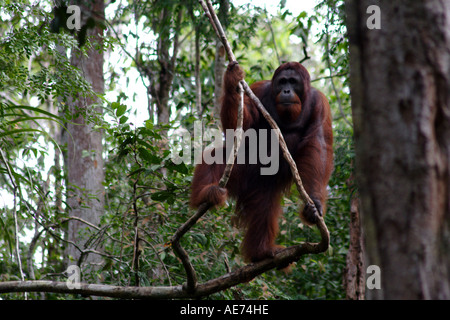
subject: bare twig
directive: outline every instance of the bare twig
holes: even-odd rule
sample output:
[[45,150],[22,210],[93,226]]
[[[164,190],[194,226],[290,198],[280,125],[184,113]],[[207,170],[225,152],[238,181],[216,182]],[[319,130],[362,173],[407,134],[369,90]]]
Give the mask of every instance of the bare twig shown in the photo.
[[199,0],[207,16],[209,15],[213,18],[209,20],[212,22],[210,23],[214,23],[214,31],[215,29],[217,35],[223,44],[227,53],[230,62],[232,61],[236,61],[236,59],[233,53],[230,45],[227,39],[223,29],[219,20],[217,16],[214,11],[214,9],[210,0],[207,0],[207,6],[205,6],[203,1]]
[[27,254],[27,267],[28,273],[30,278],[34,280],[36,279],[33,266],[33,257],[36,245],[44,229],[40,230],[39,232],[38,227],[37,225],[36,227],[36,231],[30,243]]
[[347,74],[345,71],[344,73],[340,73],[332,75],[320,77],[316,78],[311,80],[311,84],[313,82],[319,81],[324,79],[328,79],[336,77],[347,76]]
[[198,209],[196,213],[189,219],[175,232],[170,241],[167,245],[172,247],[174,251],[181,260],[186,272],[187,280],[187,285],[186,290],[189,292],[194,292],[197,284],[197,278],[193,267],[190,261],[188,256],[184,250],[179,243],[179,241],[184,234],[206,213],[211,206],[209,203],[203,203]]
[[234,137],[233,153],[231,153],[227,161],[227,164],[221,179],[220,178],[219,185],[221,188],[225,187],[231,174],[237,154],[239,149],[243,134],[243,121],[244,99],[244,89],[241,83],[238,88],[240,96],[240,102],[238,106],[238,110],[237,125]]
[[206,5],[203,1],[199,1],[202,7],[205,12],[205,14],[208,18],[216,34],[220,39],[219,32],[217,29],[215,21],[214,21],[212,16],[209,11],[208,7]]
[[304,43],[302,49],[304,54],[304,58],[299,61],[299,63],[302,63],[307,60],[311,58],[308,54],[307,49],[306,42],[304,39]]
[[[2,149],[0,149],[0,153],[12,185],[13,187],[13,212],[14,224],[15,246],[15,252],[21,279],[22,282],[25,281],[20,254],[19,243],[18,227],[17,210],[17,191],[18,187],[13,176],[11,169],[4,153]],[[25,299],[27,299],[27,295],[25,292]]]
[[[267,19],[267,22],[266,22],[268,26],[270,31],[273,44],[274,49],[276,54],[278,63],[281,64],[281,58],[279,54],[273,29],[272,24],[270,19]],[[266,9],[265,12],[267,17],[269,14]]]
[[131,269],[134,271],[135,281],[135,286],[140,286],[139,267],[139,259],[141,252],[140,240],[140,236],[138,227],[139,223],[139,215],[137,205],[137,195],[136,197],[137,184],[139,180],[139,174],[133,185],[133,210],[135,215],[134,224],[135,233],[134,236],[134,243],[133,256],[132,265]]
[[167,276],[168,282],[169,280],[169,285],[172,286],[172,282],[170,276],[170,274],[168,270],[166,265],[161,258],[160,252],[158,251],[152,243],[143,238],[142,241],[144,242],[151,247],[159,261],[161,265],[162,265]]
[[15,245],[15,249],[16,257],[20,273],[21,279],[23,282],[24,280],[24,275],[23,273],[21,260],[19,248],[18,223],[17,214],[17,191],[18,187],[13,176],[11,169],[4,153],[2,149],[0,149],[0,153],[4,164],[11,182],[13,189],[13,213],[14,223]]

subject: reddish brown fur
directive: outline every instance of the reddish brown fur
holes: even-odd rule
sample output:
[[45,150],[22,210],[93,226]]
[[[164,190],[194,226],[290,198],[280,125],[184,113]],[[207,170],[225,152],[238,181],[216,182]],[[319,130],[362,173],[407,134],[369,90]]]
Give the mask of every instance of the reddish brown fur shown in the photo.
[[297,103],[293,105],[288,109],[278,104],[277,103],[276,108],[277,112],[281,120],[287,123],[290,123],[294,121],[298,118],[301,112],[301,103],[299,99],[298,103]]
[[[322,93],[310,86],[310,78],[306,69],[300,63],[293,62],[283,64],[275,71],[272,81],[261,81],[253,84],[251,88],[280,127],[288,147],[295,161],[306,190],[320,211],[324,214],[327,195],[326,188],[333,168],[331,113],[327,99]],[[217,186],[226,164],[199,164],[196,168],[192,184],[191,205],[195,208],[205,201],[221,206],[229,195],[236,200],[236,211],[240,224],[246,231],[242,245],[242,253],[247,261],[258,261],[274,255],[281,247],[274,244],[278,233],[278,219],[282,211],[280,203],[284,191],[290,188],[293,180],[288,165],[280,153],[279,170],[274,176],[260,176],[261,164],[235,164],[225,191]],[[224,79],[221,118],[223,130],[236,128],[237,109],[240,97],[237,91],[238,82],[245,76],[242,70],[236,63],[228,66]],[[296,96],[297,101],[288,107],[277,105],[277,97],[272,84],[283,71],[292,69],[301,76],[303,88]],[[250,128],[259,129],[271,129],[249,97],[245,96],[244,103],[244,131]],[[309,224],[315,223],[316,217],[305,208],[300,214],[303,221]]]

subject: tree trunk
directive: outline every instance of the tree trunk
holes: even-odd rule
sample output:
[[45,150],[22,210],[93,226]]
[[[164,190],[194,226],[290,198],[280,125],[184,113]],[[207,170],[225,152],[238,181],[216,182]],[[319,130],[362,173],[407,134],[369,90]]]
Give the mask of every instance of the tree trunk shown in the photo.
[[450,0],[412,1],[376,1],[380,10],[380,20],[376,21],[376,7],[368,8],[375,2],[366,0],[347,0],[347,23],[350,37],[351,89],[356,155],[356,170],[361,200],[361,210],[367,256],[366,265],[378,265],[381,271],[381,289],[366,290],[366,297],[374,299],[450,299],[450,49]]
[[196,109],[198,114],[200,115],[203,113],[202,102],[202,89],[201,85],[200,68],[200,29],[197,25],[195,28],[195,73],[196,105]]
[[[221,126],[220,115],[222,90],[223,78],[226,68],[226,62],[227,60],[226,51],[223,45],[219,39],[217,39],[216,42],[215,64],[214,71],[215,82],[214,95],[214,106],[213,115],[216,120],[219,126]],[[220,21],[225,32],[229,24],[229,15],[230,5],[229,0],[220,0],[220,5],[218,15]]]
[[214,71],[215,77],[214,100],[214,107],[213,114],[219,125],[220,123],[220,117],[221,103],[222,89],[223,77],[225,72],[226,66],[225,62],[226,60],[226,54],[225,49],[222,43],[217,39],[215,59],[215,66]]
[[[67,166],[68,194],[69,216],[79,218],[97,226],[104,211],[104,188],[102,184],[104,177],[102,151],[102,131],[93,129],[93,124],[88,122],[86,116],[76,116],[77,111],[83,114],[102,113],[102,108],[94,105],[101,103],[99,100],[95,101],[80,96],[78,100],[73,102],[71,107],[74,124],[68,124],[67,128],[70,133],[67,137],[67,153],[65,162]],[[78,248],[71,244],[67,246],[67,252],[68,264],[75,264],[83,262],[88,266],[101,264],[102,260],[100,256],[91,253],[81,256],[79,249],[99,249],[87,242],[91,229],[85,223],[78,220],[70,220],[68,226],[68,240],[78,246]],[[97,93],[103,93],[104,89],[103,68],[103,53],[99,52],[92,48],[88,52],[88,57],[84,57],[79,53],[78,48],[74,48],[71,57],[71,63],[80,69],[86,80],[92,84],[93,90]],[[99,26],[98,21],[104,17],[104,0],[91,1],[87,7],[83,5],[84,1],[78,1],[74,4],[81,6],[82,20],[81,26],[85,23],[88,16],[93,17],[97,23],[93,29],[88,29],[87,36],[94,36],[96,42],[101,43],[103,31]]]
[[[165,6],[162,10],[160,22],[160,31],[157,46],[157,50],[158,62],[160,67],[158,79],[158,83],[153,82],[151,91],[157,107],[158,123],[161,124],[168,124],[170,121],[171,112],[169,103],[170,93],[175,73],[176,61],[178,55],[180,30],[183,16],[183,7],[181,7],[176,10],[171,11],[170,7]],[[171,36],[171,28],[167,27],[172,24],[172,19],[174,24],[173,37],[173,43],[169,40]],[[173,44],[172,49],[172,57],[170,54],[171,44]],[[175,19],[171,16],[176,13],[177,15]]]
[[365,291],[365,277],[363,236],[360,221],[359,198],[356,194],[351,200],[350,244],[346,259],[346,267],[344,271],[344,285],[346,292],[346,298],[352,300],[363,300]]

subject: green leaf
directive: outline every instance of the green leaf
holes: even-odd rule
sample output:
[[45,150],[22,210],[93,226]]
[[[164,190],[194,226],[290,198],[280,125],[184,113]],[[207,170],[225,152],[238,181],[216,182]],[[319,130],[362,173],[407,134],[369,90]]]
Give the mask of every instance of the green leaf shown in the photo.
[[207,239],[205,235],[200,233],[196,233],[198,234],[192,234],[193,239],[197,242],[203,246],[205,246],[207,243]]
[[177,165],[174,165],[174,170],[180,173],[184,174],[188,174],[189,172],[189,170],[185,163],[181,163]]
[[129,173],[128,176],[130,177],[141,172],[145,171],[145,168],[139,168]]
[[29,132],[35,132],[40,133],[45,135],[46,133],[40,130],[34,129],[20,129],[16,130],[12,130],[1,133],[0,132],[0,137],[11,135],[18,133]]
[[119,117],[121,117],[126,111],[126,105],[119,105],[117,108],[116,112],[116,116]]
[[123,117],[120,117],[120,119],[119,123],[122,124],[126,123],[128,119],[129,118],[125,116],[121,116]]
[[175,164],[173,162],[169,161],[166,163],[166,167],[171,170],[173,170],[180,173],[184,174],[188,174],[189,172],[189,170],[185,163]]
[[163,161],[158,156],[150,152],[146,149],[141,147],[138,150],[140,157],[146,161],[152,164],[159,164]]
[[172,193],[167,191],[162,191],[158,192],[155,192],[155,193],[151,195],[151,199],[157,201],[161,201],[161,202],[166,200],[172,196]]
[[33,111],[37,113],[41,113],[50,117],[56,120],[58,120],[62,122],[64,122],[64,119],[55,115],[50,112],[43,110],[39,108],[29,106],[21,105],[15,105],[13,106],[8,106],[3,108],[3,110],[21,110],[23,109]]

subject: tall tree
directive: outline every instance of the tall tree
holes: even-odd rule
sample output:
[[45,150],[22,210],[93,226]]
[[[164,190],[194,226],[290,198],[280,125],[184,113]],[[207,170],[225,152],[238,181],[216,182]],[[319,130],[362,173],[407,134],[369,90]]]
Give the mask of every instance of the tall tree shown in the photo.
[[[104,180],[104,174],[102,152],[102,131],[94,129],[94,123],[88,122],[86,114],[102,114],[102,109],[99,99],[79,95],[78,99],[72,102],[70,107],[73,118],[73,122],[67,125],[67,152],[65,161],[67,170],[69,217],[81,218],[69,220],[68,229],[68,239],[72,244],[68,245],[66,254],[70,265],[81,262],[98,265],[102,261],[99,255],[90,253],[95,248],[92,241],[88,241],[85,230],[91,227],[84,222],[97,226],[104,211],[104,188],[102,184]],[[74,1],[81,9],[81,25],[86,26],[89,20],[95,22],[87,31],[86,35],[95,45],[89,48],[85,57],[77,48],[72,49],[71,63],[79,69],[88,82],[92,84],[94,92],[101,94],[104,90],[103,65],[103,53],[94,47],[102,44],[103,29],[100,22],[104,19],[104,0],[83,1]]]
[[[220,118],[221,100],[222,90],[223,76],[225,72],[226,66],[226,58],[227,60],[225,49],[223,45],[219,39],[216,39],[216,48],[215,59],[214,76],[215,80],[214,85],[214,105],[213,114],[219,124],[220,124]],[[229,0],[221,0],[218,16],[225,31],[229,24],[229,20],[228,18],[230,6]]]
[[[176,61],[178,55],[180,30],[183,16],[183,7],[180,6],[175,9],[171,8],[168,4],[163,3],[160,15],[154,22],[154,27],[159,33],[157,43],[157,58],[159,66],[158,82],[151,81],[151,89],[152,97],[156,105],[156,109],[158,117],[158,123],[163,124],[169,123],[171,115],[169,101],[170,92],[175,73]],[[172,41],[168,40],[173,37]]]
[[362,216],[367,254],[367,265],[379,265],[381,272],[381,289],[366,290],[368,298],[383,299],[450,299],[450,30],[450,0],[410,1],[389,1],[347,0],[347,20],[350,39],[351,89],[356,155],[357,180],[360,188]]

